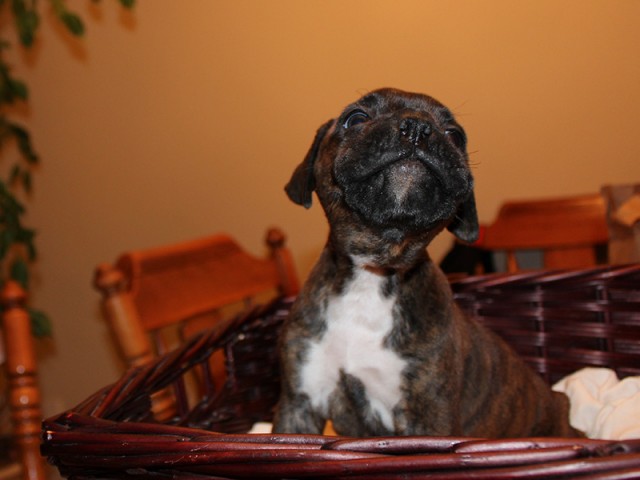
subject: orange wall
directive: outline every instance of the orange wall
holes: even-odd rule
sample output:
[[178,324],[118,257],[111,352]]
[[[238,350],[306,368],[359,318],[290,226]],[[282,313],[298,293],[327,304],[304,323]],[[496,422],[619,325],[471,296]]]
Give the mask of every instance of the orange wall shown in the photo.
[[[286,229],[302,275],[306,274],[324,242],[327,229],[318,205],[307,211],[288,202],[281,190],[291,171],[304,155],[317,127],[365,91],[386,85],[429,93],[450,106],[468,131],[481,220],[490,221],[503,199],[597,191],[601,184],[640,180],[640,148],[637,141],[640,110],[640,2],[632,0],[441,1],[437,0],[271,0],[165,0],[139,1],[133,15],[121,15],[115,0],[88,7],[93,2],[69,1],[87,20],[88,33],[83,43],[73,43],[45,18],[41,40],[32,54],[15,56],[16,69],[33,90],[26,119],[43,160],[30,207],[30,223],[39,229],[40,262],[33,303],[52,314],[55,332],[44,353],[42,367],[46,414],[69,407],[118,376],[121,368],[98,310],[97,297],[90,285],[95,263],[113,259],[123,249],[156,245],[219,231],[233,232],[250,250],[260,253],[262,232],[272,223]],[[433,248],[438,258],[451,240],[444,236]]]

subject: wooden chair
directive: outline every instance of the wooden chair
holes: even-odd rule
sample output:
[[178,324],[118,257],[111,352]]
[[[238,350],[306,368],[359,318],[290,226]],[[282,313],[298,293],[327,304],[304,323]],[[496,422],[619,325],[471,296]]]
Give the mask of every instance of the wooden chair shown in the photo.
[[518,271],[519,267],[516,255],[516,250],[541,250],[543,254],[543,267],[548,269],[561,268],[580,268],[602,263],[598,253],[605,250],[609,238],[606,220],[606,208],[604,200],[600,194],[569,197],[531,200],[508,201],[502,205],[495,221],[491,224],[484,227],[484,235],[476,246],[493,251],[505,251],[507,256],[507,271],[512,272]]
[[9,407],[13,425],[12,440],[17,452],[17,462],[0,467],[0,479],[19,478],[26,480],[42,480],[46,478],[44,463],[39,451],[42,419],[40,403],[41,396],[37,378],[37,366],[29,315],[25,308],[26,292],[16,283],[8,280],[0,293],[0,300],[2,304],[2,323],[1,332],[4,340],[3,347],[5,370],[7,375]]
[[[288,296],[298,294],[299,284],[290,252],[285,245],[285,237],[279,229],[270,229],[265,237],[269,253],[267,258],[257,258],[248,254],[230,236],[222,234],[168,246],[122,254],[114,264],[103,263],[95,271],[94,286],[101,292],[103,310],[128,366],[143,365],[159,354],[165,353],[199,330],[211,326],[234,313],[279,294]],[[166,392],[154,400],[154,411],[159,420],[172,413],[172,394]],[[211,368],[219,381],[223,381],[222,357],[215,359]]]

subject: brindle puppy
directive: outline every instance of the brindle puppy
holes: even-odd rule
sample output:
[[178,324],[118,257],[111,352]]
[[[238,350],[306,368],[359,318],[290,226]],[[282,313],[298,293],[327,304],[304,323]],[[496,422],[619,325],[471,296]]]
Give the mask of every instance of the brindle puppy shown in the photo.
[[354,436],[389,435],[456,435],[500,437],[577,434],[568,424],[568,401],[564,395],[552,392],[502,340],[476,322],[465,317],[454,303],[448,282],[426,253],[426,246],[445,227],[465,242],[476,239],[478,226],[464,132],[449,110],[431,97],[387,88],[370,93],[346,108],[339,117],[321,126],[303,163],[297,167],[286,189],[291,200],[308,208],[315,190],[331,226],[328,242],[292,310],[283,332],[281,356],[283,377],[282,392],[274,424],[275,432],[321,433],[326,420],[331,419],[338,433]]

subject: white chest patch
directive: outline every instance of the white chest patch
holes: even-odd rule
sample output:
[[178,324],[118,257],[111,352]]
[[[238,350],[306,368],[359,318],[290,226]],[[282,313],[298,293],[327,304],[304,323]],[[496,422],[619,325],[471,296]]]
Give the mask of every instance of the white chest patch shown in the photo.
[[401,373],[407,364],[397,354],[383,345],[384,340],[392,328],[392,309],[396,298],[382,296],[382,284],[384,278],[363,268],[359,268],[341,295],[333,298],[329,301],[325,314],[327,329],[321,339],[311,346],[307,362],[302,371],[303,384],[302,389],[309,396],[314,407],[329,417],[328,400],[337,385],[341,371],[356,377],[364,384],[367,397],[373,411],[377,413],[385,427],[393,429],[392,410],[401,398]]

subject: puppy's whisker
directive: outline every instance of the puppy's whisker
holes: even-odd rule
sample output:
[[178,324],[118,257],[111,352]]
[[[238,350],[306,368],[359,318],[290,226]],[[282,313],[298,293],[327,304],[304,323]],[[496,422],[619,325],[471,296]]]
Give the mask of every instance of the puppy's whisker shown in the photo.
[[470,100],[465,100],[459,104],[454,108],[452,109],[455,114],[456,117],[464,117],[469,115],[464,113],[463,114],[460,110],[463,106],[467,106],[466,105],[469,101]]

